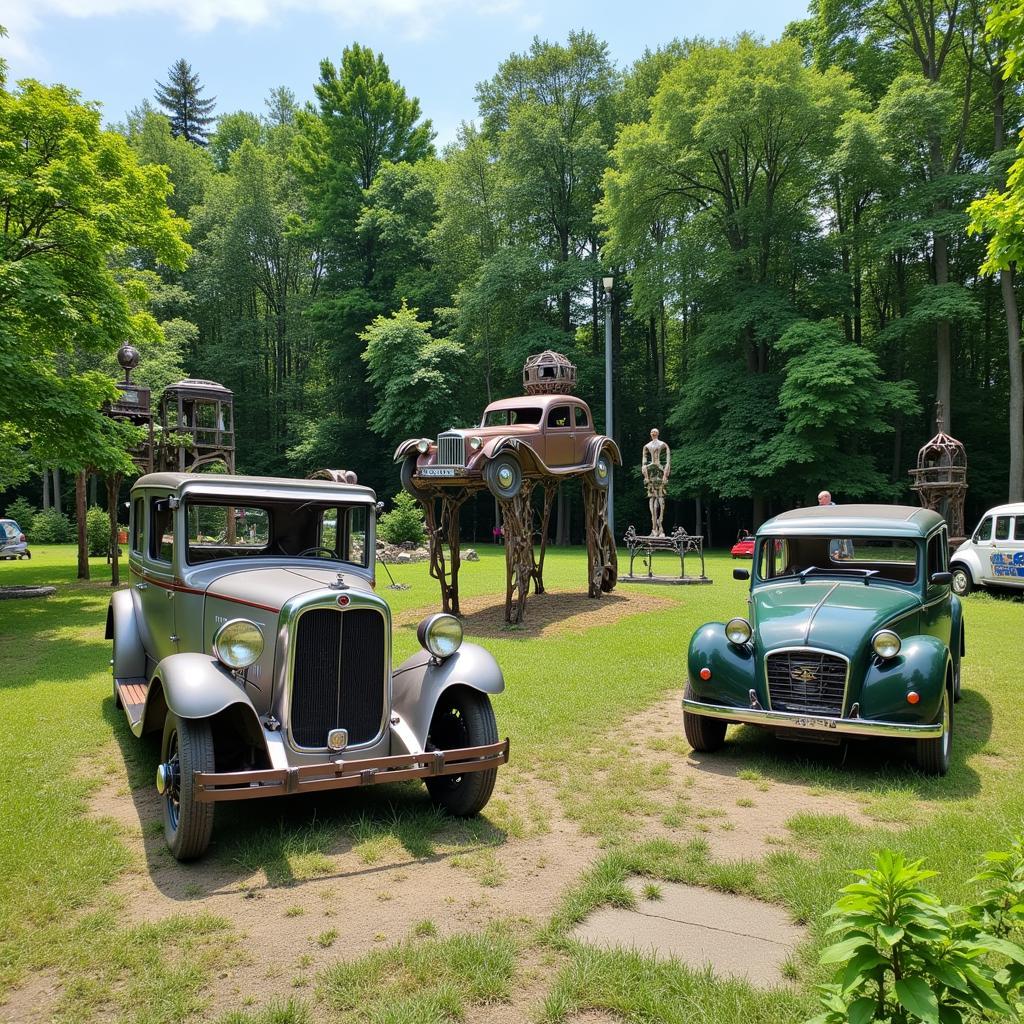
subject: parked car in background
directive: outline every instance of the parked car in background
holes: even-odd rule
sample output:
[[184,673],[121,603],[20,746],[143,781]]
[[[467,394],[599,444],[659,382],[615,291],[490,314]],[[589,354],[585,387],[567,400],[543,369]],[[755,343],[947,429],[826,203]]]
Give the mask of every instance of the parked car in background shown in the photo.
[[732,558],[753,558],[755,537],[745,533],[736,542],[731,549],[731,554]]
[[957,595],[965,596],[973,589],[980,586],[993,587],[1024,588],[1024,502],[994,507],[985,513],[972,535],[957,548],[951,558],[952,588]]
[[537,478],[543,475],[576,476],[589,472],[593,484],[603,489],[609,487],[612,465],[622,463],[616,442],[595,431],[591,411],[585,402],[569,394],[530,395],[496,401],[486,407],[478,427],[443,431],[435,438],[413,438],[400,443],[393,457],[400,465],[402,485],[414,495],[439,482],[453,487],[481,478],[496,498],[509,501],[519,493],[525,478]]
[[215,803],[422,778],[434,803],[455,816],[473,816],[489,802],[499,765],[507,761],[508,741],[500,742],[490,697],[505,689],[501,670],[487,650],[463,640],[460,620],[448,614],[429,615],[418,625],[420,651],[393,668],[390,609],[374,591],[376,497],[371,490],[353,483],[159,472],[141,477],[132,487],[129,528],[129,587],[112,595],[105,634],[113,643],[113,693],[136,738],[150,732],[163,736],[155,786],[163,799],[164,835],[173,855],[182,861],[202,855],[211,839]]
[[0,519],[0,559],[18,559],[22,558],[31,559],[31,554],[26,537],[15,520],[7,518],[8,519]]
[[945,775],[951,759],[954,701],[959,698],[961,662],[965,650],[962,608],[951,588],[946,522],[934,511],[903,506],[849,505],[803,508],[777,515],[757,530],[753,571],[736,568],[733,577],[751,581],[747,615],[700,626],[690,641],[684,702],[684,733],[695,751],[713,751],[722,746],[729,723],[766,726],[782,738],[832,742],[845,738],[891,738],[912,741],[919,766],[929,773]]

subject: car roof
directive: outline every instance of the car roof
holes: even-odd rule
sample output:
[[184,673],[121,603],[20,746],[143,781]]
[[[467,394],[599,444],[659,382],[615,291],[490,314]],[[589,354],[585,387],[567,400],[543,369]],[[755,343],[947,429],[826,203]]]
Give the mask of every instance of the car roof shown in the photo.
[[1024,515],[1024,503],[1019,502],[1017,503],[1012,503],[996,506],[987,510],[983,515],[982,518],[992,515]]
[[805,507],[784,512],[765,522],[757,531],[759,536],[816,535],[840,533],[851,536],[870,536],[879,534],[896,537],[926,537],[944,523],[943,517],[932,510],[911,506],[872,504],[849,504]]
[[256,492],[255,496],[283,500],[291,499],[304,501],[317,500],[335,501],[340,500],[361,503],[373,503],[376,499],[375,492],[370,488],[356,484],[340,483],[319,479],[313,480],[303,479],[204,473],[159,472],[141,476],[133,486],[133,491],[142,488],[156,488],[209,496],[229,496]]
[[512,408],[537,407],[545,409],[553,405],[576,404],[589,409],[586,402],[576,396],[564,394],[547,394],[545,395],[527,395],[499,400],[491,403],[486,406],[485,412]]

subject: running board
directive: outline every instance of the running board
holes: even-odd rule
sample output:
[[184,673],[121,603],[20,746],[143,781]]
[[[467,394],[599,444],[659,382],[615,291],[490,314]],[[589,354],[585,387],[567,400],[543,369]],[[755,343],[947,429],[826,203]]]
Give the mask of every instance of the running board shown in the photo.
[[127,718],[132,730],[136,735],[144,713],[149,684],[145,678],[126,677],[114,681]]

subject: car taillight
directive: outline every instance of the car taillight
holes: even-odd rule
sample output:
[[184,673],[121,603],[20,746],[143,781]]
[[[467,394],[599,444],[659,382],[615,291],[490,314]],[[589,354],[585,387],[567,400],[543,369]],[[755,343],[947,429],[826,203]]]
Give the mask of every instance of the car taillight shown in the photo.
[[23,534],[19,534],[19,543],[24,543],[26,542],[26,538],[24,534],[22,533]]

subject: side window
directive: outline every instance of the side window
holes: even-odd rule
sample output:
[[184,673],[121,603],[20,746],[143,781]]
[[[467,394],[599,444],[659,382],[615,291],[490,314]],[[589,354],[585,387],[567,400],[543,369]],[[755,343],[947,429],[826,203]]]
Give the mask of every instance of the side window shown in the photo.
[[173,511],[170,507],[168,498],[152,498],[150,509],[150,537],[149,552],[152,559],[170,564],[173,560]]
[[132,539],[131,548],[133,552],[142,554],[144,550],[143,543],[144,532],[145,502],[142,497],[135,499],[133,504],[132,515]]
[[979,526],[977,531],[973,539],[976,541],[989,541],[992,537],[992,529],[993,523],[991,517],[986,517]]
[[362,566],[367,566],[367,508],[362,506],[327,508],[320,513],[320,545],[333,551],[341,560]]
[[1007,516],[996,517],[995,528],[995,540],[1000,541],[1008,540],[1010,536],[1011,517]]
[[548,415],[547,424],[548,428],[568,428],[571,426],[570,411],[570,407],[567,405],[552,408]]
[[580,406],[575,406],[575,426],[578,428],[589,428],[589,419],[587,410]]
[[1015,540],[1024,541],[1024,515],[1018,515],[1015,520],[1015,524],[1013,536]]
[[931,538],[928,544],[927,559],[927,570],[929,578],[935,573],[947,571],[947,565],[945,564],[943,539],[941,534],[937,534]]

